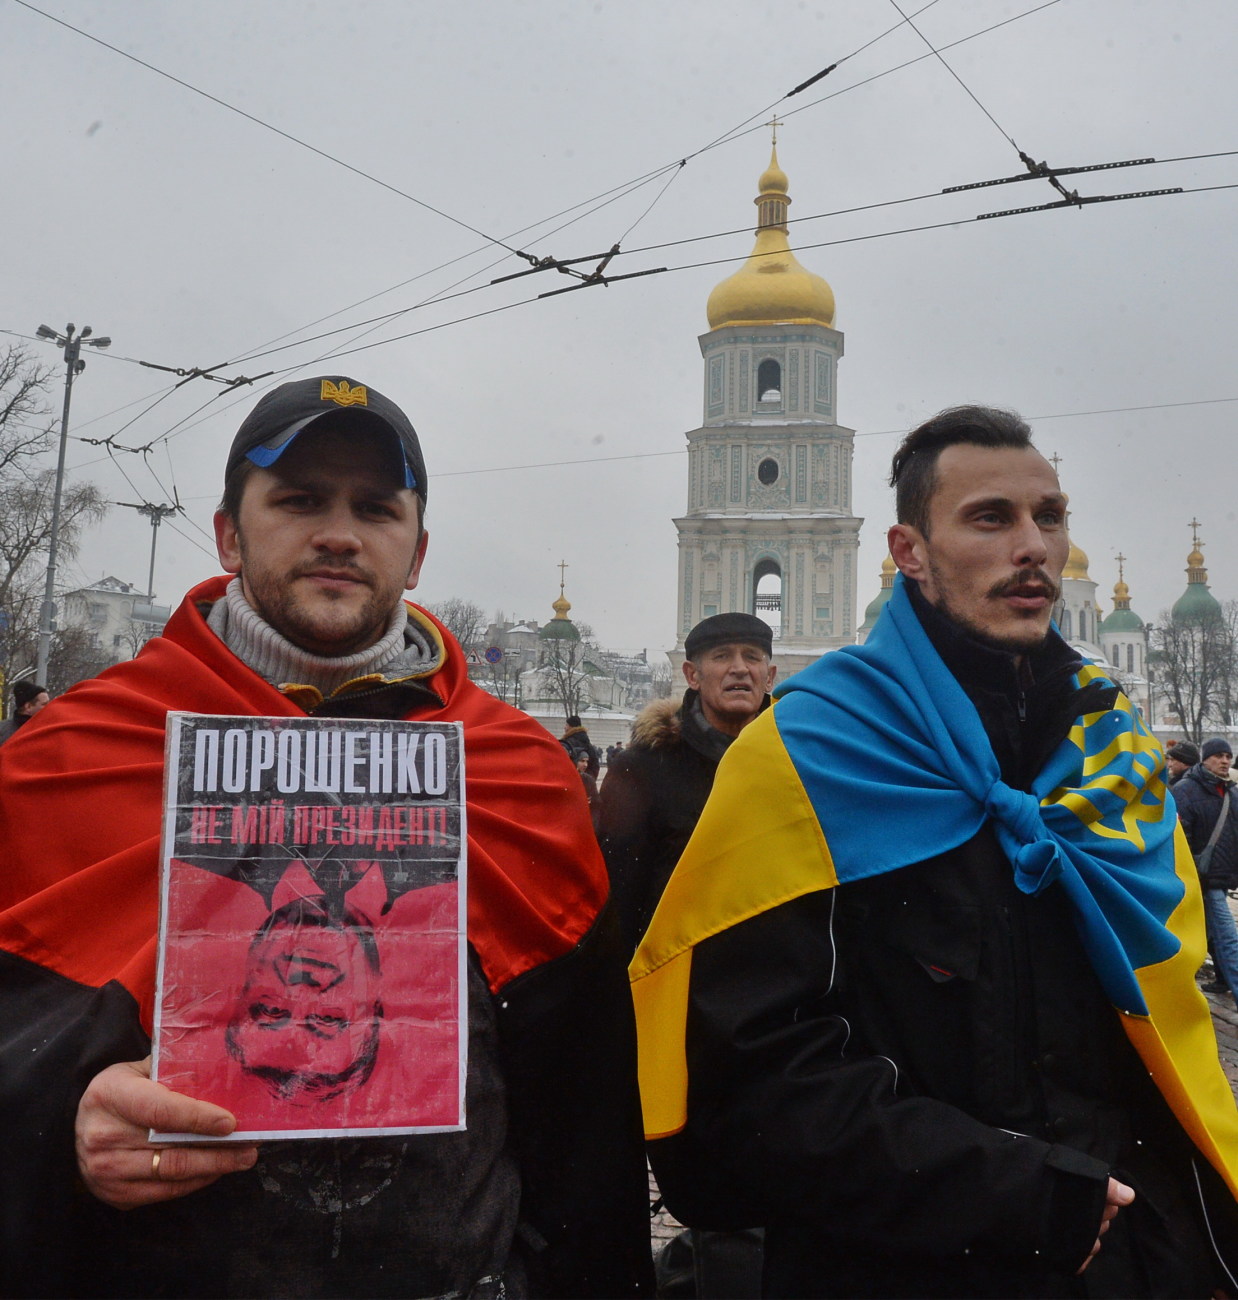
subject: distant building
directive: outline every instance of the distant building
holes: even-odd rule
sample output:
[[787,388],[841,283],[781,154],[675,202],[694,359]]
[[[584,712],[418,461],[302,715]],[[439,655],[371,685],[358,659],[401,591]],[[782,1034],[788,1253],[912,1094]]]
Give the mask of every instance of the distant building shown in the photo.
[[688,509],[675,523],[680,538],[675,666],[682,662],[685,635],[703,618],[731,610],[755,613],[773,627],[775,657],[784,678],[828,651],[854,642],[859,521],[852,513],[853,430],[837,424],[837,367],[843,352],[843,334],[835,328],[833,290],[823,278],[804,269],[790,249],[787,224],[788,182],[775,151],[758,184],[758,224],[753,252],[745,265],[714,288],[707,303],[708,332],[698,339],[704,362],[703,425],[688,433]]
[[1081,548],[1072,540],[1066,564],[1061,577],[1061,598],[1056,615],[1059,629],[1064,639],[1089,660],[1100,663],[1105,657],[1100,642],[1100,610],[1096,595],[1097,585],[1088,572],[1089,559]]
[[1116,669],[1123,687],[1151,725],[1155,724],[1148,668],[1148,627],[1131,607],[1130,590],[1124,579],[1125,556],[1118,554],[1119,578],[1114,587],[1114,610],[1100,622],[1100,638],[1106,661]]
[[106,576],[93,585],[67,592],[61,597],[58,623],[61,628],[78,627],[89,633],[95,646],[118,661],[132,658],[150,638],[161,632],[172,612],[169,607],[151,605],[149,595],[113,576]]
[[[581,714],[594,740],[604,746],[619,740],[628,741],[631,721],[654,694],[654,674],[645,649],[635,652],[609,651],[582,639],[579,628],[570,617],[571,606],[561,581],[559,597],[552,603],[554,617],[542,625],[535,620],[491,622],[483,636],[483,648],[469,658],[469,676],[481,687],[530,714],[557,736],[563,733],[567,712]],[[564,708],[564,694],[568,694],[572,707]]]
[[891,556],[887,553],[881,568],[881,583],[879,592],[866,608],[863,622],[857,632],[857,643],[863,644],[873,629],[881,613],[891,598],[893,585],[897,569]]

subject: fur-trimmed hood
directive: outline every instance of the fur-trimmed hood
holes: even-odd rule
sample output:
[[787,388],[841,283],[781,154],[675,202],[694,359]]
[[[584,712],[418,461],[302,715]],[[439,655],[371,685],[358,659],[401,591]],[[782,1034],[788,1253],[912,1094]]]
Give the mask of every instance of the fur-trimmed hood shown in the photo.
[[638,715],[632,725],[632,745],[649,748],[661,748],[679,743],[682,738],[682,702],[674,697],[651,701]]

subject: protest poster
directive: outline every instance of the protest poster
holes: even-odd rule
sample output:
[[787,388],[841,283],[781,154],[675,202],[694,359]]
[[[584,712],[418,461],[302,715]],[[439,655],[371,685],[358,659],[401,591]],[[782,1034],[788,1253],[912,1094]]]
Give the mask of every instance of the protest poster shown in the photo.
[[[172,715],[168,719],[153,1077],[173,1090],[225,1106],[238,1117],[232,1140],[443,1132],[463,1128],[467,1038],[466,980],[466,839],[462,729],[459,724],[339,718]],[[189,1134],[152,1133],[153,1140],[196,1140]]]

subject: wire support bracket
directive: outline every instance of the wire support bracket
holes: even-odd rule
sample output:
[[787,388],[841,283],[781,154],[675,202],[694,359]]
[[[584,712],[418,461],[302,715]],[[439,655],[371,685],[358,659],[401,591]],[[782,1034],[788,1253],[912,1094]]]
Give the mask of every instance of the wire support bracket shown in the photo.
[[1185,192],[1182,187],[1167,188],[1109,195],[1083,196],[1073,192],[1068,198],[1049,203],[979,214],[974,219],[978,221],[1039,211],[1071,207],[1081,208],[1086,205],[1177,194]]

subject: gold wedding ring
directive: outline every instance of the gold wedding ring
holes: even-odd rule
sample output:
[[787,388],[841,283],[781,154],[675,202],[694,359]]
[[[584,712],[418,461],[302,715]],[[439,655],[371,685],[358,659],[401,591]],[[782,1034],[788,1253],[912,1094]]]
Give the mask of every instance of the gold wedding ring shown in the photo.
[[152,1163],[151,1174],[154,1179],[160,1180],[160,1167],[162,1150],[155,1150],[152,1157]]

